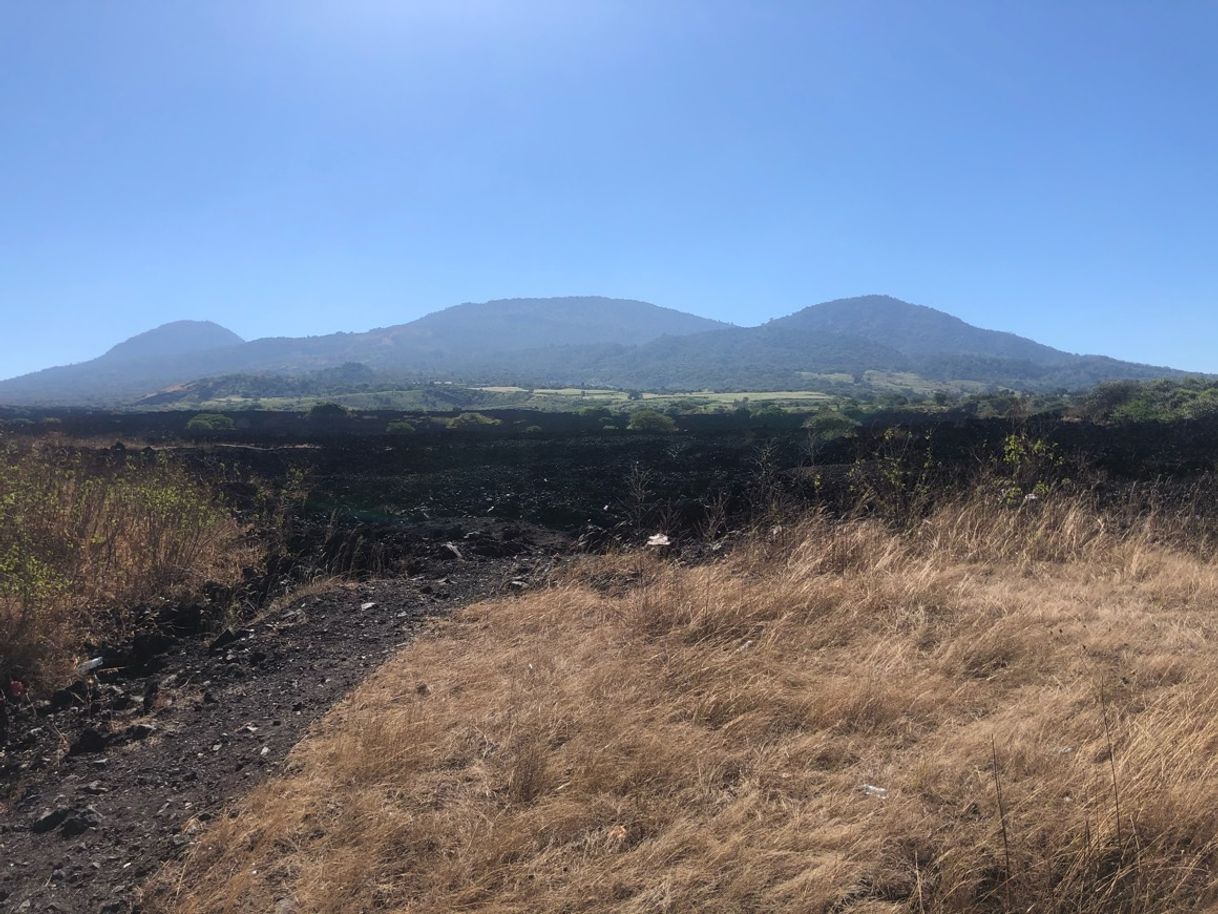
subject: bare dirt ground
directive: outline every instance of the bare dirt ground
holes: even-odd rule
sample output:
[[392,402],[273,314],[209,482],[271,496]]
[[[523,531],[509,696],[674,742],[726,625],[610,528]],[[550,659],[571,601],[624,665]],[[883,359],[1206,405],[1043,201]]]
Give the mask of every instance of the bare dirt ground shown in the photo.
[[554,537],[513,541],[510,555],[479,555],[455,542],[449,560],[430,563],[427,573],[337,587],[297,598],[244,628],[165,641],[130,667],[106,668],[47,703],[10,715],[9,742],[2,754],[4,785],[0,794],[0,911],[126,914],[139,911],[139,884],[165,862],[182,853],[205,823],[224,813],[225,804],[275,772],[311,724],[417,632],[429,617],[494,594],[537,586],[544,578],[557,547]]

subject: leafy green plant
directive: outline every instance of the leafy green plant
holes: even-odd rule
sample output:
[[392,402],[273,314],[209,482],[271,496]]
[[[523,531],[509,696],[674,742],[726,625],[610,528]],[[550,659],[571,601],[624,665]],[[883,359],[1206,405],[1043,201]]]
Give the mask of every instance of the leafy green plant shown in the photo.
[[387,433],[408,435],[416,432],[416,428],[414,424],[404,419],[399,419],[388,422],[386,429]]
[[201,434],[230,431],[235,428],[235,423],[230,417],[217,413],[200,413],[189,420],[186,426],[186,432]]
[[473,430],[501,425],[501,420],[493,418],[477,412],[464,412],[448,421],[448,428],[455,430]]
[[330,420],[344,418],[349,415],[349,410],[339,404],[331,402],[317,403],[309,409],[308,416],[311,420]]
[[808,417],[802,424],[805,434],[805,449],[811,463],[815,464],[820,451],[824,446],[834,440],[852,434],[859,425],[857,421],[836,410],[826,409]]
[[932,505],[938,467],[931,451],[931,438],[929,434],[918,434],[908,429],[892,427],[884,430],[873,459],[856,461],[850,472],[851,488],[860,510],[877,515],[898,526],[911,527],[920,522]]
[[1032,436],[1024,430],[1007,436],[1003,441],[1001,461],[1001,477],[1004,488],[1003,495],[1005,501],[1010,504],[1018,504],[1046,497],[1061,483],[1060,471],[1063,461],[1057,446],[1045,439]]
[[671,417],[649,409],[643,409],[632,414],[629,423],[628,428],[634,431],[665,434],[676,432],[676,423]]

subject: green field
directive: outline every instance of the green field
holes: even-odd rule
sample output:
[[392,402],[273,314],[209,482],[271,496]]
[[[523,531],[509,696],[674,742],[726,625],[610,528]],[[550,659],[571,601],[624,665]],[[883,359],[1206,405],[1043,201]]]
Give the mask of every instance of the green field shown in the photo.
[[[212,398],[189,404],[189,408],[212,411],[259,409],[283,411],[304,411],[319,402],[334,402],[353,410],[389,410],[419,412],[446,412],[458,409],[481,409],[512,408],[562,412],[599,407],[621,409],[630,405],[641,405],[638,396],[632,401],[627,391],[590,388],[526,388],[510,386],[461,387],[443,384],[418,388],[347,393],[316,397],[244,397],[236,395]],[[662,392],[641,392],[641,399],[648,407],[663,409],[675,406],[685,412],[715,412],[746,406],[772,405],[782,408],[801,409],[817,403],[835,402],[840,399],[821,392],[785,390],[736,392],[699,391],[682,393]]]

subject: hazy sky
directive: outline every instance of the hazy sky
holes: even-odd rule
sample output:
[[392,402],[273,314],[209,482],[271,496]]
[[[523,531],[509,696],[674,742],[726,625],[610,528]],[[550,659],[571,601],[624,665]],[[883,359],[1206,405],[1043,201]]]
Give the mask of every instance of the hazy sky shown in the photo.
[[448,304],[499,297],[594,293],[639,298],[739,323],[755,323],[828,298],[881,291],[1068,349],[1218,372],[1218,4],[1212,2],[837,0],[661,0],[418,0],[0,1],[0,376],[94,356],[123,338],[173,318],[213,318],[247,337],[357,330],[401,322]]

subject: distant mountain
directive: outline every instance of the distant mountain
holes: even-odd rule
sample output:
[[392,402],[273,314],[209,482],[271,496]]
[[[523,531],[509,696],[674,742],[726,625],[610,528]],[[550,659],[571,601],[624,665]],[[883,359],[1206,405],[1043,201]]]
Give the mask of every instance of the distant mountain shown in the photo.
[[720,322],[639,301],[592,297],[564,297],[539,299],[511,299],[457,305],[404,324],[358,333],[342,333],[306,338],[273,337],[244,342],[235,334],[211,322],[176,321],[130,339],[90,362],[48,369],[0,382],[0,404],[111,404],[135,401],[170,386],[221,375],[244,373],[295,375],[356,363],[409,378],[450,377],[456,372],[479,371],[514,352],[541,347],[628,347],[669,335],[687,334],[730,326]]
[[131,338],[111,348],[99,360],[118,361],[152,360],[199,353],[241,344],[245,341],[235,333],[211,321],[182,320],[165,324]]
[[767,326],[780,330],[796,329],[807,332],[840,334],[859,338],[891,347],[910,357],[933,356],[947,353],[1029,361],[1036,364],[1064,364],[1075,356],[1009,333],[982,329],[971,325],[956,317],[926,306],[911,304],[889,296],[869,295],[860,297],[835,300],[807,307],[788,316],[771,321]]
[[[491,369],[478,377],[512,378],[517,383],[555,383],[663,390],[840,389],[845,385],[865,385],[867,371],[907,374],[952,387],[994,386],[1022,390],[1084,389],[1105,380],[1183,377],[1180,371],[1064,352],[1013,334],[978,328],[944,312],[885,296],[873,295],[822,303],[752,328],[731,327],[653,340],[634,347],[526,350],[503,356],[493,365],[468,365]],[[827,376],[849,376],[848,381]]]
[[77,405],[88,404],[111,405],[129,401],[168,383],[199,366],[222,361],[222,353],[240,348],[245,343],[238,335],[212,321],[182,321],[169,323],[131,338],[113,347],[101,356],[86,362],[47,369],[0,382],[0,402],[15,404],[27,403]]
[[900,373],[950,385],[991,385],[1023,390],[1080,389],[1105,380],[1182,376],[1177,370],[1067,353],[1012,334],[978,328],[940,310],[874,295],[817,304],[757,327],[738,327],[639,301],[591,297],[504,300],[458,305],[403,324],[369,331],[302,338],[266,338],[247,342],[212,322],[177,321],[131,339],[90,362],[51,369],[0,382],[0,404],[155,404],[187,401],[199,391],[316,391],[446,379],[471,384],[569,385],[672,390],[821,389],[868,383],[868,372]]
[[730,326],[713,320],[639,301],[593,297],[565,297],[541,299],[510,299],[461,304],[425,316],[410,323],[371,332],[365,336],[403,350],[420,350],[430,352],[502,352],[558,346],[618,344],[636,345],[665,336],[678,336]]

